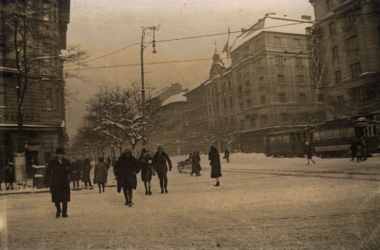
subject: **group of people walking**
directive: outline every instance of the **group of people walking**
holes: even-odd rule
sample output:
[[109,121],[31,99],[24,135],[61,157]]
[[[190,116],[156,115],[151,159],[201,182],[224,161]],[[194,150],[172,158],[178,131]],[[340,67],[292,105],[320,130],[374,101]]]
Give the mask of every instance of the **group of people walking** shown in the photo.
[[[126,149],[114,164],[114,171],[117,182],[117,193],[123,191],[126,206],[132,207],[133,191],[137,186],[137,175],[141,170],[141,178],[144,183],[145,189],[145,195],[152,195],[151,186],[152,176],[158,175],[161,193],[168,193],[168,180],[167,173],[172,170],[172,164],[169,155],[163,151],[163,146],[159,145],[156,152],[152,157],[144,147],[141,154],[138,159],[133,156],[131,149]],[[86,179],[90,175],[91,165],[89,158],[83,161],[77,160],[71,163],[64,157],[65,153],[63,148],[56,148],[56,157],[50,161],[46,169],[44,180],[44,184],[50,188],[52,202],[56,205],[56,218],[60,218],[61,214],[63,218],[68,218],[67,209],[70,198],[70,180],[79,187],[80,178],[87,186],[87,182],[92,187],[90,178]],[[214,146],[211,146],[208,159],[210,160],[211,170],[211,178],[215,178],[216,182],[215,186],[220,186],[219,177],[222,177],[221,172],[220,155]],[[98,162],[95,166],[94,177],[94,183],[98,183],[99,193],[104,192],[104,185],[107,181],[107,171],[109,166],[101,157]],[[200,157],[198,151],[191,156],[195,164],[194,172],[199,176],[201,168],[200,165]]]
[[358,138],[360,139],[355,139],[352,143],[350,147],[351,155],[351,161],[355,161],[355,157],[357,158],[356,161],[360,163],[361,162],[366,160],[367,158],[367,146],[363,136],[362,136]]
[[5,190],[12,190],[14,189],[13,185],[15,181],[15,171],[13,162],[10,161],[10,162],[3,165],[0,165],[0,191],[2,191],[2,182],[4,178],[5,187]]

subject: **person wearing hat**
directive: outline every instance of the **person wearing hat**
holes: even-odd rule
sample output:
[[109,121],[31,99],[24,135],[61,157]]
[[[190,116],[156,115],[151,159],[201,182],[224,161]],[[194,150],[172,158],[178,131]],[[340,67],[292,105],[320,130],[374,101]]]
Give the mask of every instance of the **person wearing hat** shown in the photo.
[[[59,218],[62,211],[62,217],[65,218],[69,217],[67,213],[67,203],[70,202],[70,194],[69,175],[71,171],[70,162],[64,158],[65,152],[63,148],[57,148],[55,153],[56,157],[49,162],[45,172],[44,182],[45,186],[49,186],[53,203],[55,203],[56,209],[56,218]],[[61,207],[61,202],[62,204],[62,210]]]
[[125,205],[128,205],[130,208],[133,204],[132,199],[133,189],[136,189],[137,185],[137,179],[136,175],[140,170],[140,166],[139,162],[136,158],[132,156],[132,149],[125,149],[123,153],[119,158],[115,165],[114,169],[117,180],[117,190],[120,194],[122,188],[124,193],[125,199],[126,200]]
[[168,154],[163,151],[163,146],[159,145],[157,149],[157,151],[153,158],[153,166],[154,166],[160,181],[161,193],[164,193],[164,189],[166,194],[168,192],[167,188],[168,180],[167,176],[168,168],[166,163],[170,164],[169,165],[169,170],[170,172],[172,168],[172,164]]

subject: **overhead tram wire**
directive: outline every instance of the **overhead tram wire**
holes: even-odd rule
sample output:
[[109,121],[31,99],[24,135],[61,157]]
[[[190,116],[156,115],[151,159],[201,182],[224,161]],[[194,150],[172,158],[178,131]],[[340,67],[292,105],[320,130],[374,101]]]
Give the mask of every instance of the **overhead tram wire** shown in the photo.
[[[157,40],[156,43],[170,42],[175,41],[194,39],[209,37],[218,36],[229,34],[237,33],[241,33],[241,31],[234,31],[230,32],[226,32],[206,35],[195,36],[179,38],[170,39],[162,40]],[[78,63],[67,65],[67,67],[71,67],[77,65],[90,62],[104,58],[117,53],[121,51],[136,45],[140,45],[140,43],[133,43],[133,44],[110,53],[93,59]],[[249,28],[243,31],[246,32],[256,30],[262,30],[280,27],[291,26],[300,24],[304,24],[305,22],[297,22],[293,23],[273,26],[269,27],[259,28]],[[379,14],[379,12],[368,12],[370,13],[354,14],[350,16],[362,16],[375,14]],[[319,21],[327,21],[337,19],[346,18],[346,16],[342,16],[338,17],[330,17]],[[89,69],[94,69],[114,67],[123,67],[123,65],[118,65],[120,66],[108,66],[100,67],[86,68]],[[315,23],[315,21],[307,21],[306,23],[310,23],[311,24]],[[83,70],[81,69],[65,69],[68,70]]]

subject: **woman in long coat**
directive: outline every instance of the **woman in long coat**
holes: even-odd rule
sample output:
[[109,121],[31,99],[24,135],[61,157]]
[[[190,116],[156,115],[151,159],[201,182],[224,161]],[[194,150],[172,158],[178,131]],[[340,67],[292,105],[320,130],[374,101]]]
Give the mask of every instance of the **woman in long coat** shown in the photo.
[[10,190],[9,189],[13,190],[13,184],[15,181],[15,173],[14,166],[13,162],[9,162],[5,167],[4,172],[4,181],[6,185],[6,190]]
[[[66,218],[68,217],[67,212],[67,203],[70,202],[70,196],[69,175],[71,171],[70,164],[68,160],[64,159],[64,150],[61,148],[57,148],[56,153],[56,157],[50,161],[46,169],[45,174],[44,183],[46,186],[50,186],[50,190],[52,199],[52,201],[55,205],[57,210],[56,214],[56,218],[60,217],[61,211],[62,211],[62,217]],[[60,203],[62,203],[62,210],[61,209]]]
[[76,186],[75,184],[77,184],[78,189],[79,187],[79,182],[81,179],[81,165],[79,161],[80,160],[77,160],[73,162],[71,166],[71,172],[70,179],[73,183],[73,188],[77,187]]
[[315,163],[315,162],[312,158],[314,150],[314,147],[308,142],[306,142],[305,145],[306,145],[305,148],[305,154],[306,152],[308,162],[307,165],[309,165],[309,164],[310,159],[313,163],[314,165]]
[[196,173],[196,176],[200,176],[201,175],[200,172],[201,168],[200,163],[201,160],[198,152],[194,151],[193,155],[192,153],[192,159],[191,157],[192,163],[192,170],[190,174],[192,177],[193,173]]
[[152,158],[149,154],[145,148],[142,151],[140,158],[139,156],[139,160],[141,167],[141,179],[144,183],[145,189],[145,195],[152,195],[151,188],[151,183],[152,175],[153,171]]
[[89,158],[86,158],[82,163],[82,182],[86,183],[85,184],[85,187],[87,187],[87,183],[89,183],[89,185],[92,189],[91,179],[90,176],[90,172],[92,168],[92,166],[90,162]]
[[[108,169],[107,165],[104,161],[104,158],[99,158],[99,162],[95,165],[94,176],[94,184],[97,183],[98,183],[99,193],[101,193],[101,190],[103,190],[104,193],[105,191],[105,184],[107,181],[108,172],[107,174]],[[100,188],[102,187],[102,189]]]
[[217,150],[214,146],[210,146],[210,151],[208,155],[209,156],[208,159],[210,160],[211,170],[211,178],[216,178],[216,182],[215,186],[220,186],[219,177],[222,177],[221,170],[220,156]]

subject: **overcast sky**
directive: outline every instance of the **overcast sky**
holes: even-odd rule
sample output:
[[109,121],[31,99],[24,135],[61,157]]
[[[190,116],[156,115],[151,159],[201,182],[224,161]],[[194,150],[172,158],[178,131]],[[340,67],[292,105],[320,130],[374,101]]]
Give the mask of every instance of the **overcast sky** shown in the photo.
[[[79,44],[92,55],[90,59],[102,58],[88,63],[88,70],[74,71],[87,79],[84,81],[69,79],[66,86],[73,91],[79,91],[76,102],[71,102],[70,109],[67,113],[67,130],[71,139],[79,125],[85,112],[85,101],[90,98],[97,90],[97,86],[104,84],[116,84],[128,86],[129,81],[141,81],[140,60],[140,47],[142,28],[157,25],[161,26],[156,33],[156,38],[158,42],[156,46],[157,53],[153,54],[151,45],[146,48],[144,54],[145,70],[145,83],[157,91],[174,83],[179,82],[184,88],[191,88],[197,86],[208,77],[211,61],[201,61],[151,65],[147,63],[204,59],[211,59],[216,48],[220,54],[227,40],[228,34],[209,36],[215,34],[227,33],[229,26],[231,31],[230,44],[232,44],[241,28],[249,28],[267,13],[274,13],[300,19],[301,15],[310,15],[314,19],[313,9],[308,0],[213,0],[193,0],[187,1],[168,0],[71,0],[71,15],[67,39],[68,46]],[[147,35],[145,41],[151,41],[152,37]],[[199,36],[206,36],[201,38],[185,39]],[[167,42],[160,41],[178,39],[179,40]],[[100,69],[95,67],[104,67],[104,66],[109,68]],[[138,66],[120,66],[135,64]],[[226,60],[224,53],[222,57]]]

